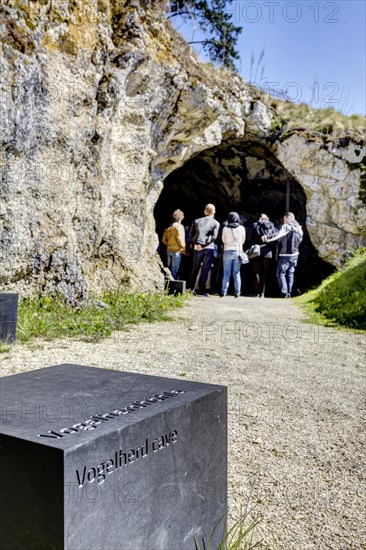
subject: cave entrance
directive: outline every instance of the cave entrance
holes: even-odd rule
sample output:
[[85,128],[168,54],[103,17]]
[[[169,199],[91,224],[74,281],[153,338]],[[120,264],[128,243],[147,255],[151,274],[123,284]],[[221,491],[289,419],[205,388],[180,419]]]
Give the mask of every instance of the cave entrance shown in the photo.
[[[236,211],[245,218],[248,226],[259,218],[260,213],[265,212],[278,228],[281,224],[282,216],[286,209],[287,204],[303,228],[304,236],[300,251],[300,255],[295,277],[294,294],[300,294],[317,285],[334,270],[333,266],[321,259],[310,240],[306,225],[306,197],[302,187],[267,148],[257,142],[239,142],[231,141],[205,151],[189,160],[180,168],[171,173],[165,180],[163,189],[155,208],[156,228],[160,243],[165,226],[169,226],[171,213],[178,208],[184,211],[185,217],[183,224],[188,227],[195,218],[203,216],[204,204],[213,203],[216,208],[216,219],[221,223],[225,221],[230,211]],[[242,281],[243,294],[253,294],[250,267],[245,265]],[[190,271],[190,258],[185,256],[182,260],[181,278],[187,279]],[[279,291],[273,269],[268,295],[277,296]],[[162,259],[165,260],[165,248],[162,244],[159,248]]]

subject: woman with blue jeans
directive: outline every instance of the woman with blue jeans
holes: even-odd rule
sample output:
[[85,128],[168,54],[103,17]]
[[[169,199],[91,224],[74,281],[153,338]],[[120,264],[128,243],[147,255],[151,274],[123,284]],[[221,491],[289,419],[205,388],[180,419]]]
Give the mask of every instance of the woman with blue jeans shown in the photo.
[[239,297],[241,293],[241,281],[239,257],[239,253],[243,250],[243,246],[245,241],[245,229],[240,223],[239,213],[233,212],[229,213],[229,214],[222,231],[222,240],[224,245],[223,260],[223,274],[221,296],[226,296],[229,286],[231,274],[233,276],[234,282],[235,298]]

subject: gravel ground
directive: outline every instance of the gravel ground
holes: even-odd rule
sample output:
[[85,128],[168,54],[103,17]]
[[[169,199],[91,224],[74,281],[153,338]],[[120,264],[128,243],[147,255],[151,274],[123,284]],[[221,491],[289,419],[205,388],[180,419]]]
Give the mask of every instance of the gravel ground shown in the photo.
[[110,338],[99,343],[88,343],[72,340],[61,340],[13,346],[10,352],[0,355],[2,376],[66,362],[173,377],[227,385],[229,389],[229,500],[231,518],[237,518],[240,509],[255,506],[255,513],[263,518],[256,530],[257,538],[263,538],[261,548],[290,550],[357,549],[366,548],[366,537],[363,528],[365,515],[364,412],[365,384],[365,335],[316,326],[308,322],[303,312],[289,300],[246,298],[205,298],[197,297],[181,310],[174,313],[175,321],[131,326],[129,332],[116,333]]

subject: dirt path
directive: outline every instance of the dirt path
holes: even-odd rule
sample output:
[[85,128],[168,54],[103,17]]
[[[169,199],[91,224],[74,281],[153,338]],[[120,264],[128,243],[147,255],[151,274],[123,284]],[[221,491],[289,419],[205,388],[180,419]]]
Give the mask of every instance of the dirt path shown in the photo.
[[261,548],[288,550],[358,549],[366,548],[366,537],[362,530],[365,507],[365,464],[364,459],[365,335],[338,331],[305,323],[305,315],[289,300],[246,298],[197,298],[175,314],[176,321],[131,327],[129,332],[115,334],[110,338],[96,344],[64,340],[25,346],[15,345],[9,353],[0,355],[1,376],[60,363],[67,362],[174,377],[227,385],[229,389],[229,499],[231,516],[237,517],[240,507],[257,505],[256,512],[264,518],[256,533],[265,540]]

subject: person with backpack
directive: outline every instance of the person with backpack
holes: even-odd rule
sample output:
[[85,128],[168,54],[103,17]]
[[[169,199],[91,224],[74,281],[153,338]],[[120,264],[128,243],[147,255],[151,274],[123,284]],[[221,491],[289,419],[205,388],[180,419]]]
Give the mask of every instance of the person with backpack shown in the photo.
[[173,212],[171,225],[165,229],[162,239],[162,241],[167,247],[167,266],[171,272],[174,279],[176,279],[181,260],[181,254],[185,252],[186,245],[185,238],[185,229],[181,222],[184,218],[184,213],[178,209]]
[[279,240],[277,271],[276,273],[280,288],[282,298],[291,298],[294,279],[294,275],[299,255],[299,245],[301,244],[303,236],[303,231],[300,225],[296,220],[293,212],[286,212],[283,217],[283,223],[278,234],[270,238],[265,235],[261,238],[263,242],[271,242]]
[[[262,245],[260,255],[250,259],[250,263],[252,271],[255,294],[258,297],[265,297],[266,286],[271,274],[273,263],[273,258],[275,258],[275,245],[268,244],[268,246]],[[278,232],[278,230],[270,220],[267,214],[261,212],[259,219],[252,226],[250,245],[261,245],[263,236],[270,238],[274,237]]]

